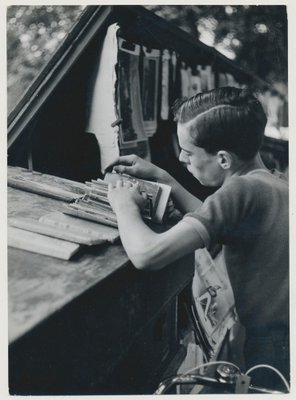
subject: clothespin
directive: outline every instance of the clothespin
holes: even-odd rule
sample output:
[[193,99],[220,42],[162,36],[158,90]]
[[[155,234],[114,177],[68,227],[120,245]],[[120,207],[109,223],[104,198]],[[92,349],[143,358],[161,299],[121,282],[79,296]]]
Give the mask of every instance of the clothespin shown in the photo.
[[119,118],[111,124],[111,127],[114,127],[120,125],[123,121],[123,119],[121,118]]

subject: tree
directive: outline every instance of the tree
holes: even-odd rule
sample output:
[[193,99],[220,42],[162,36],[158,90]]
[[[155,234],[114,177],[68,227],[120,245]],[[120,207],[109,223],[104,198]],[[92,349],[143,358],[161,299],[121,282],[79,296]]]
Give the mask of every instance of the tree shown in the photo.
[[10,111],[20,97],[36,75],[46,63],[63,40],[69,30],[82,12],[83,6],[11,6],[7,8],[7,38],[8,92],[8,110]]
[[169,20],[198,38],[215,47],[220,51],[237,62],[243,68],[254,73],[263,79],[272,83],[279,82],[287,83],[287,18],[286,7],[281,5],[273,6],[198,6],[194,5],[180,6],[160,6],[150,5],[146,7],[165,19]]
[[[287,83],[287,18],[285,6],[250,6],[162,5],[150,5],[146,7],[167,20],[169,20],[207,44],[212,45],[229,57],[234,59],[239,65],[247,70],[272,83],[279,82]],[[9,6],[7,10],[7,43],[8,83],[8,110],[10,111],[34,78],[50,58],[80,15],[84,7],[80,6]]]

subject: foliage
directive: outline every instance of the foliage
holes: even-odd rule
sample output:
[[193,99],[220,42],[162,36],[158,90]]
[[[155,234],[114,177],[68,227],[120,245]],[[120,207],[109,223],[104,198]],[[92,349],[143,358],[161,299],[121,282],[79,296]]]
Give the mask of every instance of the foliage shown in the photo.
[[[146,7],[207,43],[214,46],[246,69],[253,72],[265,80],[287,82],[287,19],[285,6],[249,6],[163,5],[150,5]],[[7,11],[7,47],[8,77],[8,110],[10,111],[32,80],[53,54],[83,10],[84,6],[58,6],[8,6]]]
[[265,80],[272,82],[279,81],[287,83],[287,20],[286,7],[281,5],[273,6],[200,6],[193,5],[181,6],[159,6],[151,5],[146,7],[202,40],[206,38],[208,44],[214,45],[217,49],[236,61],[241,67],[251,71]]
[[8,75],[7,81],[8,89],[8,110],[10,111],[25,90],[36,75],[46,63],[63,40],[69,30],[82,12],[83,6],[11,6],[7,8],[7,53]]

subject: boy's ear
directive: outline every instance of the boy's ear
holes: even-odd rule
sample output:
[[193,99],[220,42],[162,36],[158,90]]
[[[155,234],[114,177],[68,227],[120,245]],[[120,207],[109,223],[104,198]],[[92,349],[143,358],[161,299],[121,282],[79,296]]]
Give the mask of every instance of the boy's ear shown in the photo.
[[228,152],[224,150],[220,150],[217,154],[217,158],[218,162],[222,169],[226,170],[230,168],[232,166],[233,160],[232,155]]

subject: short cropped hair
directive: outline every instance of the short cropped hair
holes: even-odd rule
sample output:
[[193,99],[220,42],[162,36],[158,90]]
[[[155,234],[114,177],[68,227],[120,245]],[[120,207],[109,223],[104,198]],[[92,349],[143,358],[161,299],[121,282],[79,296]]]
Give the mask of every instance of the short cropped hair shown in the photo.
[[226,150],[234,153],[241,159],[246,161],[252,159],[258,152],[262,144],[264,136],[264,132],[267,120],[262,106],[254,94],[249,89],[240,89],[233,87],[224,87],[196,94],[190,98],[181,99],[176,101],[173,107],[174,120],[181,124],[192,123],[190,132],[194,145],[204,148],[209,154],[215,154],[220,150]]

